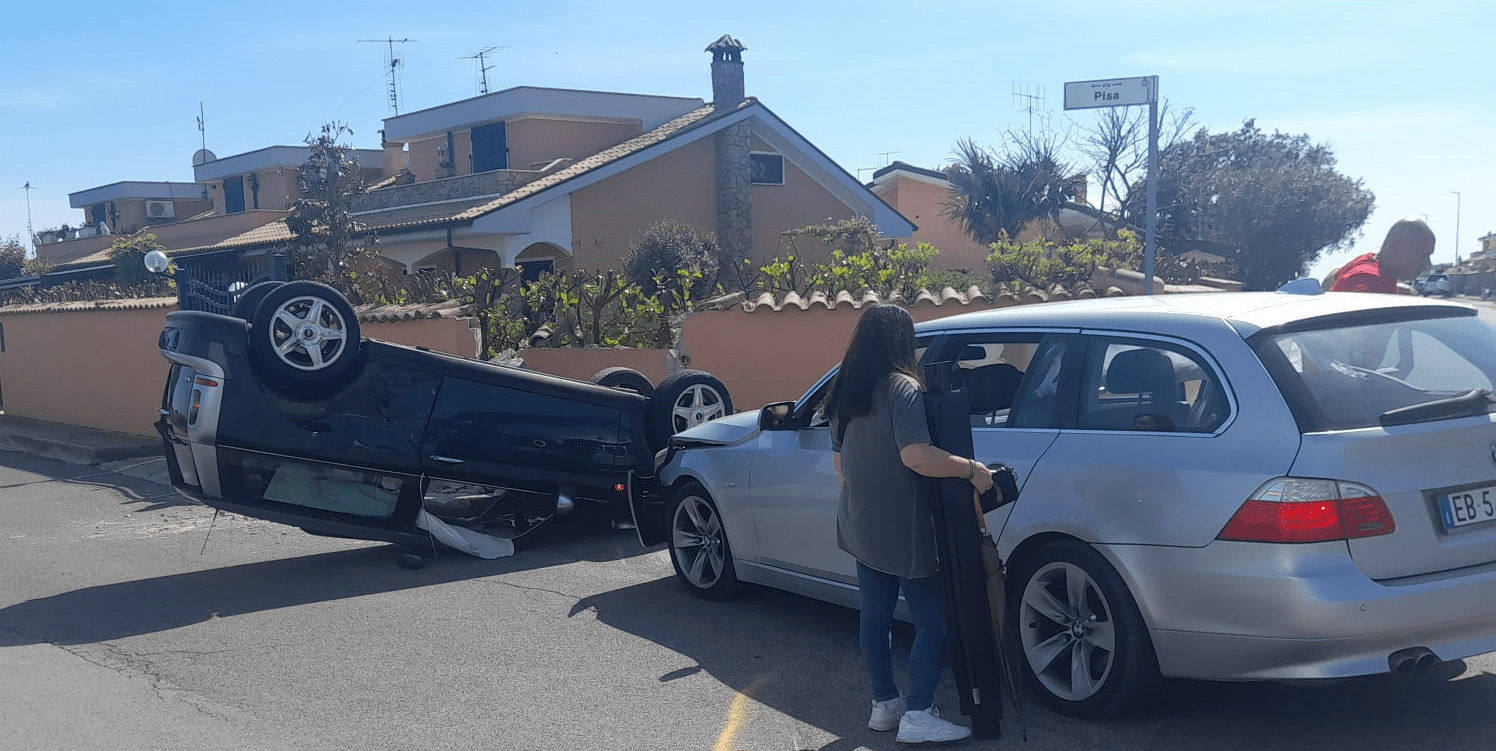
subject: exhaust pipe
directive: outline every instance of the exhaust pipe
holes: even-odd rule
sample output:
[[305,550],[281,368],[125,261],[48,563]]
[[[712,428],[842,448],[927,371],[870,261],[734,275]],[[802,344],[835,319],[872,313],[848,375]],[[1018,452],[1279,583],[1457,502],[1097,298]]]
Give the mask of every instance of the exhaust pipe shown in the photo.
[[1431,668],[1437,665],[1441,662],[1432,651],[1425,647],[1414,647],[1400,650],[1389,655],[1389,667],[1392,672],[1405,675]]

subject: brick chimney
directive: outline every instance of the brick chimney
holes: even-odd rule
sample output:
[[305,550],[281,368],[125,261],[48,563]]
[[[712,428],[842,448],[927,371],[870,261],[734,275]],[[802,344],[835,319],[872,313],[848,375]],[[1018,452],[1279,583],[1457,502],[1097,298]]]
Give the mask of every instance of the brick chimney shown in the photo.
[[741,42],[728,35],[724,35],[704,50],[713,53],[711,68],[713,101],[719,113],[735,108],[745,98],[744,77],[741,54],[746,48]]

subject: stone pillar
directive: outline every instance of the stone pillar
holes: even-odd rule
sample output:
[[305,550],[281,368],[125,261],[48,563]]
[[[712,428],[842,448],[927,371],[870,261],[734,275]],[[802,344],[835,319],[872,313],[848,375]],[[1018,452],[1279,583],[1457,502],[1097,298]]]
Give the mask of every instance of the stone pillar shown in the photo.
[[716,182],[717,238],[722,254],[722,265],[739,264],[752,255],[750,129],[746,121],[725,128],[716,135]]
[[[718,131],[715,140],[717,236],[723,266],[738,265],[752,255],[750,131],[747,123],[738,123]],[[734,111],[743,101],[745,96],[743,66],[741,54],[746,48],[742,43],[728,35],[724,35],[705,49],[713,55],[711,67],[714,115],[719,117]]]

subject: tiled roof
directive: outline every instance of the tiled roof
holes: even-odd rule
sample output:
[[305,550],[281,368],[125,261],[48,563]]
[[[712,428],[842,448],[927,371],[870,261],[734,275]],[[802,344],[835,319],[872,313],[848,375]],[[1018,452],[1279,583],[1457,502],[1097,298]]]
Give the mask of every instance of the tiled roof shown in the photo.
[[355,307],[355,312],[360,322],[389,323],[424,319],[453,318],[462,317],[463,302],[456,300],[449,300],[444,302],[397,305],[365,305]]
[[803,311],[815,308],[830,310],[844,307],[856,309],[881,302],[897,303],[912,308],[952,306],[969,307],[998,307],[1066,299],[1121,296],[1125,294],[1118,286],[1098,291],[1085,286],[1073,293],[1062,290],[1046,292],[1031,288],[1018,293],[1004,292],[988,296],[974,286],[960,292],[948,287],[936,292],[922,288],[911,300],[896,292],[885,298],[870,290],[857,297],[845,290],[832,294],[817,291],[804,297],[793,291],[783,294],[777,301],[773,294],[765,292],[750,300],[739,293],[703,302],[698,309],[726,310],[736,307],[746,312],[777,312],[792,308]]
[[634,138],[579,160],[569,166],[525,184],[514,191],[466,205],[461,201],[420,206],[399,207],[360,215],[360,220],[375,230],[399,229],[452,222],[468,222],[662,142],[691,129],[712,115],[716,109],[711,105],[706,105]]
[[[706,105],[627,141],[577,161],[565,168],[539,178],[505,194],[390,208],[357,215],[358,221],[374,232],[453,223],[466,223],[511,204],[643,150],[689,130],[708,118],[715,111],[712,105]],[[212,245],[170,250],[169,255],[179,256],[249,247],[276,245],[290,241],[293,236],[284,220],[277,220],[228,238]],[[750,97],[744,104],[755,103]]]
[[0,307],[0,314],[9,314],[13,315],[78,312],[161,309],[175,307],[177,303],[177,297],[161,297],[155,298],[115,299],[108,300],[55,302],[5,305]]

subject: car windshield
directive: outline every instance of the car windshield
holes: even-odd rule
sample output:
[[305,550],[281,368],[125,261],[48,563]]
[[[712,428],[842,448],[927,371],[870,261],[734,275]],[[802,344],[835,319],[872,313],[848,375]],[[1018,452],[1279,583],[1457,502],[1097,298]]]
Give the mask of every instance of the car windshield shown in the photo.
[[1394,321],[1355,325],[1340,325],[1268,335],[1253,343],[1305,432],[1367,428],[1489,413],[1496,374],[1496,332],[1475,316]]

